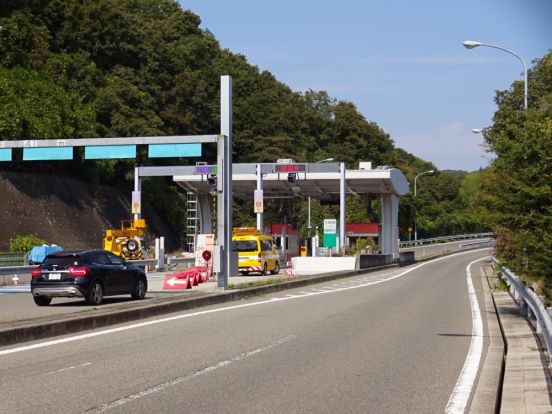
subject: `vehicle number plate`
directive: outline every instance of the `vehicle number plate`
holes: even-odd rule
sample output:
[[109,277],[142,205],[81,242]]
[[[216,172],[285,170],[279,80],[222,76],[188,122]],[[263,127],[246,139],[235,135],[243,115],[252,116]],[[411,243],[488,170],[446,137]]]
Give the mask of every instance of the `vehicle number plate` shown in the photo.
[[61,280],[61,273],[50,273],[48,277],[48,280]]

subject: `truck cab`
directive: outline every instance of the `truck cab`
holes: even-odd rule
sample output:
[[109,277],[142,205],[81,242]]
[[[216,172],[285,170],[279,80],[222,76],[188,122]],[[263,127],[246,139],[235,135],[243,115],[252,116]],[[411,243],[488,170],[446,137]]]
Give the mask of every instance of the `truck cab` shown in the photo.
[[238,253],[238,269],[241,274],[246,275],[253,272],[257,272],[263,275],[270,273],[275,274],[279,273],[280,269],[280,253],[276,247],[273,237],[268,235],[263,235],[262,232],[252,227],[240,227],[233,230],[233,239],[234,248]]

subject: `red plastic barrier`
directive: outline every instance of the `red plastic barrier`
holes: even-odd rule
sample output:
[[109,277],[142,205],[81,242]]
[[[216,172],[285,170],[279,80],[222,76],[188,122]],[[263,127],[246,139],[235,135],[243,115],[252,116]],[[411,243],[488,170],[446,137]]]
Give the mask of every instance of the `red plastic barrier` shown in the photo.
[[200,283],[205,283],[208,279],[208,271],[207,267],[203,266],[199,266],[195,267],[191,267],[183,271],[170,274],[166,275],[164,284],[163,289],[190,289],[194,286],[196,286]]
[[188,275],[184,273],[175,273],[171,274],[166,274],[163,289],[165,290],[169,290],[188,289],[190,284]]

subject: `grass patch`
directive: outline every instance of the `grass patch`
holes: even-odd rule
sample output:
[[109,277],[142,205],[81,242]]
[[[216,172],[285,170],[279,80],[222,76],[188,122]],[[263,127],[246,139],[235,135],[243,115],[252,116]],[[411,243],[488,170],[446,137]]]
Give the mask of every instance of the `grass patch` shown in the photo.
[[231,283],[228,286],[229,289],[244,289],[258,287],[267,285],[276,284],[284,282],[284,279],[280,278],[268,278],[270,279],[265,279],[254,281],[245,282],[236,284]]

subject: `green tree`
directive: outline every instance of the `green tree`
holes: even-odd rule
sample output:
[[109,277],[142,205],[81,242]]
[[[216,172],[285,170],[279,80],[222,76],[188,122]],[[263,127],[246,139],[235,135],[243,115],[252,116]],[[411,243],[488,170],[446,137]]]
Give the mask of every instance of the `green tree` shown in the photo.
[[28,139],[38,139],[75,138],[91,135],[93,129],[95,114],[93,108],[89,105],[84,105],[80,103],[78,96],[66,91],[47,78],[43,72],[17,67],[10,69],[0,67],[0,108],[0,138],[5,140]]
[[483,175],[482,190],[479,201],[486,211],[485,216],[488,223],[494,228],[498,235],[497,252],[515,271],[550,284],[552,280],[552,103],[552,52],[535,62],[529,73],[529,109],[525,111],[520,103],[523,98],[520,82],[515,82],[510,90],[497,92],[496,99],[498,109],[494,116],[493,124],[484,134],[488,149],[496,155],[488,172]]

